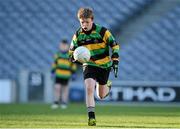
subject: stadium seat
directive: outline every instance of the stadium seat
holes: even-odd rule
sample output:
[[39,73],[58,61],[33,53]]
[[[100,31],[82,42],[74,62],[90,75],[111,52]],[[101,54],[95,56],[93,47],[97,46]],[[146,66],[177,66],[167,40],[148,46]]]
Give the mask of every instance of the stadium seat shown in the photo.
[[[101,0],[94,0],[93,2],[88,0],[79,1],[77,2],[73,0],[66,1],[54,0],[36,0],[27,1],[19,0],[14,1],[10,0],[5,0],[0,2],[0,44],[4,47],[0,47],[0,52],[1,56],[0,61],[0,78],[5,78],[16,79],[19,71],[23,69],[31,70],[36,69],[41,70],[50,69],[52,61],[53,54],[58,50],[58,46],[59,42],[62,38],[66,38],[70,41],[74,32],[78,28],[79,24],[77,20],[76,15],[78,8],[84,6],[92,7],[95,12],[95,21],[113,30],[113,26],[118,27],[122,23],[127,21],[131,17],[135,15],[154,0],[107,0],[109,1]],[[129,79],[134,78],[130,76],[131,70],[135,67],[130,64],[137,59],[130,54],[133,47],[127,52],[128,56],[127,62],[123,63],[123,64],[128,66],[121,66],[127,70],[122,71],[120,78],[123,76],[123,79]],[[169,21],[168,29],[171,29],[171,24],[169,20]],[[136,52],[135,56],[140,56],[140,54]],[[137,48],[139,46],[133,46]],[[139,67],[140,70],[140,64]]]

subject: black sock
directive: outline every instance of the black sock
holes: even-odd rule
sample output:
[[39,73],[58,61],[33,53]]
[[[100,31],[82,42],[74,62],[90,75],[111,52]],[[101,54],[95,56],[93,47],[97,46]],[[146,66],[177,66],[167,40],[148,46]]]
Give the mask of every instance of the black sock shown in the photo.
[[94,118],[95,120],[95,108],[93,107],[89,107],[87,108],[88,112],[88,115],[89,119]]
[[59,102],[58,101],[54,101],[54,104],[59,104]]
[[95,112],[88,112],[88,115],[89,119],[94,118],[95,120]]

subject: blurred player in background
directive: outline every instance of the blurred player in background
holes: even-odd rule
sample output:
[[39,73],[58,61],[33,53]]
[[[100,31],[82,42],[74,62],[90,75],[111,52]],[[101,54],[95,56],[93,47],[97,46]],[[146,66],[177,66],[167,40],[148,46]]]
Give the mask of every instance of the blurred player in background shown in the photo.
[[59,51],[55,54],[54,58],[54,62],[52,66],[52,75],[55,80],[54,90],[54,94],[55,100],[52,106],[50,107],[53,109],[55,109],[59,107],[59,104],[64,110],[67,107],[69,91],[69,87],[68,84],[70,79],[72,75],[76,70],[76,66],[75,63],[70,62],[69,59],[69,55],[68,51],[69,49],[69,45],[67,41],[68,40],[62,40],[59,46]]
[[[90,61],[86,63],[83,64],[83,70],[85,86],[86,94],[86,103],[88,114],[89,119],[88,120],[88,125],[90,126],[94,126],[96,125],[95,112],[95,102],[94,97],[95,87],[97,91],[97,94],[101,100],[102,99],[105,98],[109,93],[111,86],[112,83],[108,80],[111,67],[112,66],[117,76],[119,57],[119,46],[112,35],[108,29],[99,25],[94,23],[94,18],[92,9],[88,8],[80,8],[77,14],[81,27],[77,30],[73,37],[70,48],[69,52],[72,59],[73,61],[73,53],[75,49],[79,46],[83,46],[87,47],[90,51],[91,55]],[[111,47],[112,51],[112,55],[110,58],[109,51],[109,47]]]

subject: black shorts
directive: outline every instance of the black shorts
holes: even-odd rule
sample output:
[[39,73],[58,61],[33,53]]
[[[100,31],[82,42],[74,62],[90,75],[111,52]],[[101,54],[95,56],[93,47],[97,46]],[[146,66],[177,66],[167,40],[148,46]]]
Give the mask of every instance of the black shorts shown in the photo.
[[83,66],[83,70],[84,80],[88,78],[92,78],[97,81],[100,85],[104,85],[107,84],[108,78],[109,78],[110,68],[106,69],[101,68],[93,66]]
[[55,79],[55,83],[58,84],[60,84],[64,86],[64,85],[68,85],[69,79],[63,79],[56,77]]

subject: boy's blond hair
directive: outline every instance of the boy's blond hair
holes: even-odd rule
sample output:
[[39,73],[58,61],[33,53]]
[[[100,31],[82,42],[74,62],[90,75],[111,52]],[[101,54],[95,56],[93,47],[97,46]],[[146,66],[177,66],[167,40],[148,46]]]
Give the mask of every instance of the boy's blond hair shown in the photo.
[[90,8],[80,8],[78,11],[77,15],[78,19],[83,19],[86,18],[84,19],[90,18],[94,19],[93,10]]

